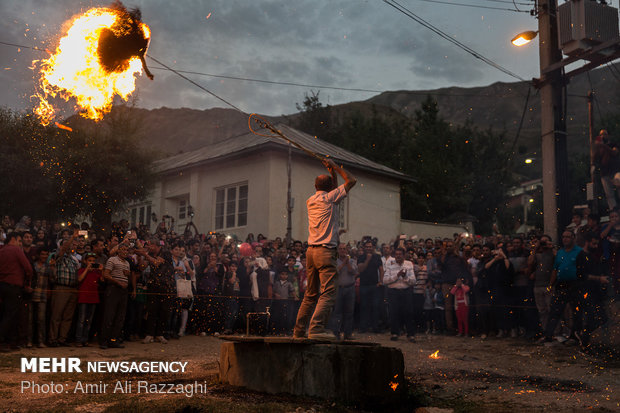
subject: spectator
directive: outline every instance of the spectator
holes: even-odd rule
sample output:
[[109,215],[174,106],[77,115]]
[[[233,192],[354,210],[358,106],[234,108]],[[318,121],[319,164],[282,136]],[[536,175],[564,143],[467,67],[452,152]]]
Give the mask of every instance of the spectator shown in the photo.
[[469,310],[468,293],[470,289],[463,281],[463,279],[458,278],[455,285],[450,292],[454,297],[455,301],[454,305],[458,324],[458,332],[457,336],[467,337],[469,334],[469,319],[468,314]]
[[455,242],[450,240],[442,244],[442,251],[439,264],[441,269],[442,277],[442,292],[444,295],[444,299],[446,323],[446,328],[449,334],[454,333],[454,297],[449,293],[459,277],[468,279],[470,276],[468,272],[465,260],[460,257],[458,253],[458,244],[460,246],[461,236],[457,234],[457,238]]
[[583,272],[577,276],[581,281],[579,295],[580,305],[583,309],[583,326],[581,331],[576,331],[576,336],[583,350],[589,350],[590,340],[591,333],[598,327],[607,322],[607,315],[604,308],[605,295],[609,282],[607,265],[602,259],[602,254],[599,247],[600,240],[596,234],[591,234],[587,237],[583,252],[583,262],[577,268]]
[[[32,266],[21,249],[22,236],[16,232],[7,233],[6,244],[0,251],[0,342],[9,340],[9,333],[16,331],[19,311],[22,301],[22,296],[23,292],[31,293]],[[8,351],[10,350],[7,344],[1,351]]]
[[293,284],[289,281],[289,273],[286,269],[282,269],[279,273],[279,279],[273,282],[273,303],[271,308],[273,331],[276,334],[289,334],[293,327],[292,323],[294,322],[292,315],[293,305],[292,306],[293,301],[299,299],[297,298]]
[[608,140],[608,130],[602,129],[595,141],[594,146],[594,165],[599,170],[601,182],[607,201],[608,206],[610,211],[616,208],[617,203],[616,196],[616,190],[620,193],[620,189],[615,188],[613,180],[614,175],[620,170],[619,163],[617,146]]
[[341,243],[338,247],[338,256],[336,264],[338,273],[337,280],[337,295],[331,324],[335,337],[341,338],[341,332],[344,336],[344,340],[353,340],[353,328],[355,301],[355,288],[356,278],[358,277],[356,260],[352,259],[348,253],[346,245]]
[[144,258],[145,262],[144,278],[146,279],[146,289],[148,293],[147,299],[146,310],[148,315],[146,329],[146,335],[143,341],[144,344],[149,344],[156,340],[163,344],[167,344],[167,340],[163,337],[176,289],[174,277],[174,270],[170,253],[164,252],[162,247],[163,241],[160,241],[156,236],[152,236],[147,243],[147,251],[139,250],[136,252]]
[[444,295],[442,291],[441,283],[437,282],[434,285],[432,292],[433,300],[433,312],[432,316],[433,320],[433,334],[443,334],[445,331],[445,314]]
[[535,302],[538,312],[540,325],[543,330],[548,322],[552,295],[549,288],[555,257],[553,246],[550,236],[544,235],[535,242],[533,250],[528,259],[528,263],[530,270],[530,277],[534,283],[534,292]]
[[387,261],[385,266],[386,270],[384,280],[387,290],[390,313],[390,318],[391,340],[397,341],[401,330],[404,324],[405,326],[408,340],[414,343],[415,329],[413,314],[413,292],[412,287],[416,281],[413,264],[412,262],[404,260],[405,250],[399,247],[395,249],[394,256]]
[[232,334],[237,316],[238,318],[239,308],[240,282],[237,274],[238,266],[235,262],[231,263],[225,276],[223,290],[223,294],[226,301],[226,308],[224,328],[224,334]]
[[554,269],[551,276],[549,288],[555,287],[553,294],[549,320],[545,328],[544,336],[541,340],[542,343],[551,343],[553,334],[558,323],[567,305],[570,304],[574,317],[574,321],[573,332],[581,330],[579,304],[580,302],[577,275],[583,273],[583,268],[578,268],[578,264],[581,266],[584,261],[584,254],[582,249],[575,245],[575,235],[571,230],[567,230],[562,233],[562,240],[563,248],[559,250],[556,256],[554,264]]
[[29,312],[29,342],[34,343],[33,337],[35,331],[38,339],[38,348],[48,347],[45,345],[46,339],[46,312],[49,281],[52,271],[55,267],[55,261],[51,259],[48,264],[49,252],[45,247],[38,249],[38,255],[33,267],[34,271],[31,285],[33,289],[32,298],[32,305]]
[[123,348],[124,346],[119,341],[125,317],[128,295],[129,278],[131,273],[130,264],[127,260],[128,248],[126,244],[121,243],[118,247],[116,256],[109,258],[104,268],[103,277],[106,282],[106,286],[104,294],[104,303],[103,324],[101,334],[100,349],[114,348]]
[[50,324],[48,338],[49,346],[53,347],[64,346],[68,346],[67,341],[68,334],[71,326],[77,305],[78,296],[77,293],[77,273],[79,264],[72,254],[78,234],[77,228],[71,237],[61,239],[59,249],[54,257],[56,265],[55,276],[52,281],[53,287],[52,291]]
[[78,300],[78,318],[76,328],[76,345],[79,347],[88,346],[88,338],[91,325],[97,304],[99,304],[99,282],[102,277],[102,272],[100,264],[96,263],[96,254],[92,253],[87,253],[84,258],[83,267],[78,270],[78,281],[79,285]]
[[363,334],[370,330],[376,333],[380,332],[379,322],[380,318],[381,304],[383,300],[383,291],[381,287],[383,286],[384,269],[380,254],[375,254],[375,249],[372,241],[366,241],[363,245],[363,254],[358,259],[358,267],[360,282],[360,319],[359,332]]
[[424,254],[420,254],[417,259],[417,262],[414,266],[414,270],[416,281],[413,290],[413,312],[415,323],[415,327],[417,331],[426,331],[427,328],[424,316],[425,292],[428,279],[427,267],[426,262],[426,258]]

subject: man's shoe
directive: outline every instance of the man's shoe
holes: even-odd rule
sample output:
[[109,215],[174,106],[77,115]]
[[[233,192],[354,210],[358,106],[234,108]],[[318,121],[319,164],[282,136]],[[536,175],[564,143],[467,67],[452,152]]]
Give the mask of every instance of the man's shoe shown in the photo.
[[505,334],[504,330],[499,330],[496,336],[496,338],[502,338],[506,335]]
[[315,340],[332,341],[336,341],[336,337],[332,334],[334,333],[323,332],[325,333],[319,333],[309,334],[307,338]]
[[38,348],[44,348],[49,347],[43,343],[39,343],[38,346]]
[[413,336],[408,336],[407,339],[410,343],[416,343],[415,337]]
[[164,338],[166,337],[161,336],[157,336],[156,338],[155,336],[155,341],[156,340],[161,343],[163,344],[167,344],[168,342],[168,340]]
[[108,349],[108,345],[106,344],[100,344],[99,347],[101,349]]
[[49,344],[48,342],[48,347],[53,347],[51,348],[59,347],[59,344],[56,342],[50,342]]
[[109,348],[125,348],[125,346],[124,345],[117,342],[112,342],[109,344]]
[[399,339],[398,335],[392,335],[390,338],[391,341],[398,341],[398,337]]
[[58,346],[63,347],[67,347],[71,346],[67,343],[63,341],[64,342],[58,342]]
[[143,339],[142,343],[145,344],[153,343],[154,341],[154,340],[153,336],[148,335]]

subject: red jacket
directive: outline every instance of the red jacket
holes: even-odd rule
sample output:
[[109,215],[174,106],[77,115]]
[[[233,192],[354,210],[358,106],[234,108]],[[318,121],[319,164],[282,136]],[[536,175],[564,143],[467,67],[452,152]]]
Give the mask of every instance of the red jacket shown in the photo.
[[21,248],[11,245],[6,245],[0,249],[0,282],[24,287],[26,281],[29,283],[33,273],[32,267]]

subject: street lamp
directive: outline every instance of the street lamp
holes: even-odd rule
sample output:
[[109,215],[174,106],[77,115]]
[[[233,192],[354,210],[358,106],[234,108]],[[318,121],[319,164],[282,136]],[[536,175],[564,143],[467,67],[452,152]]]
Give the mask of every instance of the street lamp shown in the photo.
[[514,37],[511,41],[512,44],[516,46],[522,46],[528,43],[532,40],[537,37],[538,31],[526,31],[521,33],[520,33]]

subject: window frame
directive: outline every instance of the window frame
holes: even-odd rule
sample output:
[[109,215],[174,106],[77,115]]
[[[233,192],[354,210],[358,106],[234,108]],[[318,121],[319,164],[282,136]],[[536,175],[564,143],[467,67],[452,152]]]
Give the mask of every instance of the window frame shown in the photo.
[[[213,227],[215,231],[233,230],[241,228],[247,227],[248,223],[249,191],[249,186],[247,181],[213,188],[214,193],[213,200]],[[241,198],[241,189],[245,186],[245,197]],[[235,219],[231,226],[229,224],[229,218]],[[230,199],[231,193],[234,193],[234,199]],[[219,193],[223,193],[223,197],[218,198]],[[239,208],[245,204],[245,210]],[[229,208],[233,207],[232,214]]]

